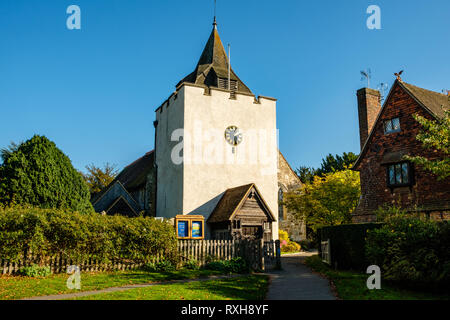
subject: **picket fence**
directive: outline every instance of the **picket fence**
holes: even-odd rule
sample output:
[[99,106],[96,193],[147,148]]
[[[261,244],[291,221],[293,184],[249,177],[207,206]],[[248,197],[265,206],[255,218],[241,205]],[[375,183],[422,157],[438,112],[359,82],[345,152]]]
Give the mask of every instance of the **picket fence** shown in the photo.
[[[178,240],[177,247],[179,255],[179,267],[190,260],[195,260],[202,266],[213,260],[229,260],[238,257],[242,257],[249,265],[254,270],[262,271],[273,268],[278,268],[281,266],[280,245],[279,239],[275,241],[249,240]],[[90,258],[80,261],[81,260],[66,259],[62,255],[49,257],[28,256],[26,260],[10,261],[6,259],[0,259],[0,274],[13,274],[18,272],[22,267],[31,265],[40,260],[41,264],[51,268],[52,273],[65,273],[68,266],[77,265],[82,272],[90,272],[137,269],[150,262],[156,263],[164,259],[164,255],[162,252],[144,261],[129,261],[121,259],[114,259],[108,263],[103,263],[94,258]]]

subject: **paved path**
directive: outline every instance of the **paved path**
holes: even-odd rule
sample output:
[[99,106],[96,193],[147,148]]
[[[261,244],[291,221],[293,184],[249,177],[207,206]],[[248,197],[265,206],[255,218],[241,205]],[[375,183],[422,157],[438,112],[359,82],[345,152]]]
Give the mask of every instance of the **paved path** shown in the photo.
[[304,258],[314,253],[298,253],[300,254],[284,255],[281,258],[283,270],[269,272],[271,279],[271,281],[266,299],[269,300],[332,300],[336,299],[331,290],[328,280],[316,274],[312,273],[310,269],[302,263]]
[[180,283],[196,282],[213,280],[231,278],[240,277],[245,275],[227,275],[223,276],[210,276],[203,278],[191,279],[175,280],[149,283],[145,284],[136,284],[117,287],[112,287],[99,290],[85,291],[73,293],[53,295],[32,297],[21,299],[24,300],[62,300],[104,293],[108,293],[146,287],[169,284]]

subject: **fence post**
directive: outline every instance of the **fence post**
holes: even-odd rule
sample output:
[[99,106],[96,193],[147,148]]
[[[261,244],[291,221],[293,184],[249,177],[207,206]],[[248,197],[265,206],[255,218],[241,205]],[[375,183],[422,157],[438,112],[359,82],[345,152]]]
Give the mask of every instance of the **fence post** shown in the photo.
[[275,242],[275,246],[276,262],[276,268],[279,269],[281,268],[281,253],[280,244],[280,240],[276,240]]
[[265,269],[265,263],[264,258],[265,260],[264,244],[264,240],[265,239],[261,238],[258,245],[258,248],[260,260],[260,268],[264,273]]

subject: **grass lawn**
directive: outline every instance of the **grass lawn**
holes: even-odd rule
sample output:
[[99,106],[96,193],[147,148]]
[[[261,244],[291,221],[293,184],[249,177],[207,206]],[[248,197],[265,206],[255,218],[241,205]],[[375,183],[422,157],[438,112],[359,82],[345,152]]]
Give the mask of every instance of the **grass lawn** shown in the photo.
[[248,275],[242,277],[204,281],[185,283],[161,285],[143,288],[132,289],[124,291],[120,291],[76,298],[83,300],[261,300],[265,298],[268,285],[268,276],[262,275]]
[[66,287],[66,282],[69,276],[66,274],[57,274],[42,278],[34,278],[18,276],[0,276],[0,300],[11,299],[19,299],[28,297],[59,294],[102,289],[110,287],[121,286],[131,284],[139,284],[169,280],[184,279],[190,279],[212,275],[218,275],[222,272],[207,270],[186,270],[184,269],[171,272],[159,273],[154,273],[138,270],[90,273],[86,272],[81,273],[81,290],[71,290]]
[[381,281],[381,289],[377,290],[369,290],[366,286],[366,282],[369,274],[346,271],[334,270],[322,262],[318,255],[314,255],[305,259],[305,263],[313,270],[325,275],[334,282],[338,296],[344,300],[435,300],[450,299],[450,296],[446,295],[440,295],[422,292],[418,292],[402,289],[387,285]]

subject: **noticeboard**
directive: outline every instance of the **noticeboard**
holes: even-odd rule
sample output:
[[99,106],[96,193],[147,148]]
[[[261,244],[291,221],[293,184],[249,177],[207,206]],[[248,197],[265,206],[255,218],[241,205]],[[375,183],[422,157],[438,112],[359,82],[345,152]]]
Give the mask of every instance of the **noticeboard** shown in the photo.
[[177,236],[180,238],[185,238],[189,236],[189,222],[187,221],[178,221],[177,224]]
[[177,215],[175,219],[176,234],[178,239],[194,239],[198,240],[200,239],[204,239],[204,217],[199,215]]

